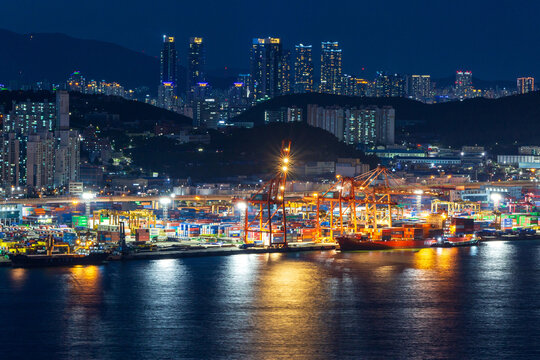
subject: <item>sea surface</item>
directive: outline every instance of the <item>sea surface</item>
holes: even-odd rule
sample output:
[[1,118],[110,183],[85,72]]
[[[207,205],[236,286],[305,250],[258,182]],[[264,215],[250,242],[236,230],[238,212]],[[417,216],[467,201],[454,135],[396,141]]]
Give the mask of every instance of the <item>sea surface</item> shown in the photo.
[[540,359],[540,241],[502,242],[489,242],[479,247],[411,251],[344,253],[334,251],[301,253],[250,255],[149,261],[115,262],[103,266],[39,269],[0,269],[0,359]]

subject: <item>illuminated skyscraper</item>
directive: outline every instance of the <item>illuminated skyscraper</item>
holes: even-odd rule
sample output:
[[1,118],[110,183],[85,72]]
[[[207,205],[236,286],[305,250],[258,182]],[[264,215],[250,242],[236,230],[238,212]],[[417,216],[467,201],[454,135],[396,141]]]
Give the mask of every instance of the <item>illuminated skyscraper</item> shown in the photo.
[[253,91],[252,93],[255,100],[273,97],[281,93],[282,49],[280,38],[270,38],[254,38],[252,44],[250,62]]
[[160,85],[167,83],[171,83],[176,95],[177,79],[177,66],[178,56],[177,51],[175,47],[175,41],[174,37],[163,35],[163,47],[161,53],[161,68]]
[[67,82],[67,87],[68,91],[77,92],[84,92],[85,86],[85,79],[82,75],[80,71],[74,71],[70,76]]
[[430,75],[411,75],[409,82],[409,97],[419,101],[423,101],[431,96],[431,82]]
[[67,91],[56,91],[56,102],[33,102],[13,103],[13,109],[8,115],[4,116],[3,131],[0,153],[0,183],[7,185],[37,187],[67,186],[70,181],[77,181],[79,176],[80,160],[80,141],[78,132],[70,128],[69,95]]
[[25,135],[36,133],[40,131],[51,131],[55,129],[56,125],[56,107],[55,103],[50,101],[35,102],[27,101],[17,103],[13,102],[11,111],[4,115],[3,124],[3,133],[9,133],[11,132]]
[[78,181],[80,173],[80,140],[78,131],[70,129],[69,94],[65,91],[58,91],[56,95],[56,130],[54,134],[56,141],[56,147],[54,155],[55,166],[54,171],[54,184],[56,187],[61,186],[67,186],[72,181]]
[[456,71],[455,91],[455,95],[460,98],[464,98],[471,97],[473,88],[472,83],[472,71]]
[[339,47],[338,42],[322,42],[321,49],[322,47],[321,60],[321,74],[320,93],[341,94],[342,66],[342,51]]
[[173,82],[163,82],[158,88],[158,92],[157,105],[162,108],[173,111],[177,111],[178,101],[178,97],[174,94],[176,89]]
[[16,133],[10,132],[12,133],[3,133],[0,137],[1,142],[0,145],[0,184],[4,187],[24,185],[25,183],[24,179],[25,161],[24,152],[21,152],[21,141],[19,137]]
[[281,62],[281,76],[280,93],[283,95],[290,94],[292,89],[291,88],[291,52],[288,50],[284,50],[282,55]]
[[239,76],[239,80],[233,83],[233,86],[229,90],[229,99],[228,108],[229,118],[235,117],[239,115],[246,110],[247,110],[249,102],[249,95],[248,86],[243,82],[243,78]]
[[35,188],[46,188],[54,186],[55,166],[55,138],[52,132],[44,131],[36,134],[29,135],[27,140],[26,173],[27,186]]
[[205,73],[205,52],[203,38],[201,37],[191,37],[189,41],[188,58],[188,66],[187,87],[188,91],[191,91],[192,87],[197,85],[199,83],[206,82]]
[[304,93],[313,91],[313,68],[312,49],[312,45],[306,45],[300,44],[295,46],[295,61],[294,70],[295,74],[294,77],[295,81],[294,88],[295,93]]
[[523,94],[534,91],[535,87],[534,82],[534,78],[532,77],[522,77],[517,79],[517,88],[518,94]]
[[398,74],[388,74],[384,72],[377,72],[374,84],[375,96],[378,97],[403,97],[405,94],[405,82],[402,76]]
[[194,108],[194,125],[198,127],[204,127],[208,128],[217,129],[218,125],[219,118],[220,112],[219,101],[215,98],[208,98],[195,101]]
[[341,94],[349,96],[358,96],[363,97],[372,96],[372,83],[366,79],[358,78],[354,76],[346,74],[342,76],[342,90]]
[[325,107],[313,104],[307,105],[307,123],[312,126],[321,128],[331,133],[341,141],[354,145],[360,144],[373,145],[379,144],[386,145],[394,144],[395,138],[395,110],[391,107],[386,106],[382,107],[373,106],[361,107],[345,107],[337,106]]
[[236,82],[244,84],[243,85],[243,91],[246,98],[247,99],[252,98],[251,94],[253,90],[252,82],[252,78],[250,74],[239,74]]

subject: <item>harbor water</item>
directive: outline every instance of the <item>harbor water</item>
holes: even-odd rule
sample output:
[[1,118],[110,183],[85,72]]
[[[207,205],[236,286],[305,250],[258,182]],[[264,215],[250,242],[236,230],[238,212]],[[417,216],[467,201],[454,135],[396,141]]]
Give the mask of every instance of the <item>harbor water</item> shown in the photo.
[[257,254],[216,257],[115,262],[100,266],[36,269],[0,268],[0,334],[2,359],[491,359],[539,359],[540,353],[540,241],[495,241],[476,247],[383,252],[343,253],[332,251],[278,254]]

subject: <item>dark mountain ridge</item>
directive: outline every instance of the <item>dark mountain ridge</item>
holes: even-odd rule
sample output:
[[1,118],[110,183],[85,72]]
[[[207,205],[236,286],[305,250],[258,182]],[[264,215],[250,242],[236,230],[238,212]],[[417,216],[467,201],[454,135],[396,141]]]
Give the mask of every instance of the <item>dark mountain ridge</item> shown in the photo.
[[540,138],[540,91],[512,96],[496,99],[489,99],[479,98],[462,101],[434,104],[427,104],[403,98],[367,98],[322,94],[301,94],[280,96],[259,104],[237,117],[234,121],[249,121],[259,125],[264,123],[264,110],[275,110],[283,107],[294,106],[302,107],[304,111],[304,120],[307,120],[307,104],[314,104],[325,106],[365,106],[369,105],[386,106],[393,106],[396,110],[396,131],[398,139],[406,140],[414,142],[422,142],[426,139],[439,140],[442,144],[457,146],[475,144],[480,144],[488,146],[497,144],[537,144]]
[[0,82],[6,84],[13,80],[25,84],[45,80],[57,83],[64,82],[74,70],[80,70],[87,79],[115,81],[128,88],[134,88],[140,86],[157,87],[159,80],[159,59],[118,45],[102,41],[79,39],[62,34],[54,33],[20,34],[0,29],[0,40],[4,56],[0,56]]

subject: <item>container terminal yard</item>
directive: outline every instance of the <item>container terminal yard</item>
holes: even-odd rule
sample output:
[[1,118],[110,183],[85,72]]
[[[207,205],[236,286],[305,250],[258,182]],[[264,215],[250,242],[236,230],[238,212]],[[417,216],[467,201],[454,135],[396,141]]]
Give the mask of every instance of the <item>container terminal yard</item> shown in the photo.
[[[108,260],[165,258],[269,252],[339,249],[344,250],[366,250],[420,248],[444,243],[451,246],[459,243],[498,240],[531,240],[539,238],[540,197],[536,183],[519,182],[523,197],[518,201],[504,195],[518,182],[498,182],[491,184],[468,183],[464,184],[412,185],[402,184],[383,166],[353,178],[339,176],[323,190],[311,193],[289,192],[287,180],[291,164],[289,156],[290,144],[284,144],[275,176],[244,197],[221,195],[200,196],[167,194],[156,196],[127,196],[101,197],[88,193],[78,197],[56,197],[6,200],[0,207],[0,248],[3,266],[11,266],[17,256],[50,256],[59,255],[81,256],[105,252]],[[451,199],[455,191],[472,192],[485,184],[495,189],[487,201],[468,201]],[[369,246],[349,248],[351,235],[359,243]]]

